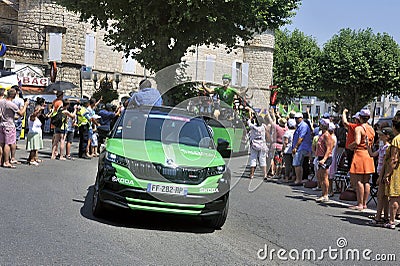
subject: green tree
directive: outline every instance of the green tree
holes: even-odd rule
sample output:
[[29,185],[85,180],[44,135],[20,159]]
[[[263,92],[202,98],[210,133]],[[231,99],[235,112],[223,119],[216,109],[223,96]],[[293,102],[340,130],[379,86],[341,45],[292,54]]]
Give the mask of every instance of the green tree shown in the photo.
[[275,45],[273,69],[273,77],[274,85],[278,85],[278,102],[283,103],[289,103],[293,98],[302,96],[307,93],[313,93],[319,89],[318,85],[321,77],[320,73],[319,60],[321,55],[321,51],[316,41],[313,37],[308,36],[296,29],[292,32],[285,30],[275,30]]
[[289,18],[296,14],[292,11],[297,8],[302,0],[220,0],[216,1],[190,0],[179,1],[171,0],[131,0],[127,1],[105,0],[57,0],[57,2],[71,11],[79,12],[82,21],[88,21],[96,28],[101,28],[107,31],[106,40],[118,50],[130,55],[145,67],[156,72],[164,67],[178,63],[188,48],[197,45],[224,44],[231,48],[235,47],[239,38],[246,42],[253,37],[255,33],[261,33],[269,29],[275,29],[287,23]]
[[399,94],[399,89],[400,51],[397,43],[387,33],[379,34],[375,34],[369,29],[356,31],[349,29],[344,29],[340,30],[339,34],[335,35],[324,45],[321,63],[321,89],[332,92],[331,95],[321,96],[322,99],[335,104],[339,112],[345,107],[353,114],[372,101],[383,94],[392,93]]

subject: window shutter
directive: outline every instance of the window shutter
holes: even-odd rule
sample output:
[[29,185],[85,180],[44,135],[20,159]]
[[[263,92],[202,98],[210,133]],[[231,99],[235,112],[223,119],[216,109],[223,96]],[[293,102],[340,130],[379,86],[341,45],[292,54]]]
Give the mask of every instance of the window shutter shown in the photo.
[[132,59],[131,57],[127,58],[124,58],[123,61],[123,72],[125,73],[134,74],[136,71],[136,60]]
[[214,80],[214,74],[215,66],[216,56],[212,55],[207,55],[206,58],[206,69],[205,80],[211,82],[215,81]]
[[233,85],[237,85],[237,74],[236,61],[233,61],[232,64],[232,69],[231,74],[232,78],[231,83]]
[[95,58],[95,36],[92,34],[86,34],[85,53],[85,65],[88,66],[92,67],[94,66]]
[[48,60],[51,61],[61,62],[62,60],[62,33],[49,33],[49,53]]
[[249,67],[249,63],[243,63],[242,66],[242,77],[241,81],[242,79],[241,86],[244,87],[248,87],[248,82],[249,78],[248,80]]

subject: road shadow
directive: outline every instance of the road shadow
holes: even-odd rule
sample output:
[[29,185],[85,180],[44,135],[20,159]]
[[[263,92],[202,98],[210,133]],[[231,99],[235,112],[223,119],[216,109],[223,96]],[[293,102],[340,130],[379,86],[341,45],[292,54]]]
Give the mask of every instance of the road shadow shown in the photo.
[[349,216],[341,215],[328,215],[334,218],[340,219],[343,222],[347,222],[353,224],[364,226],[372,226],[368,224],[368,220],[364,218],[368,218],[369,217],[364,217],[354,216],[353,214],[349,214]]
[[91,208],[92,208],[92,201],[94,190],[94,185],[88,187],[84,201],[73,199],[73,201],[83,203],[83,205],[80,211],[81,215],[87,219],[101,223],[117,227],[122,227],[140,229],[162,231],[170,231],[203,234],[213,233],[216,230],[204,226],[200,218],[196,217],[188,217],[175,215],[138,211],[110,208],[108,210],[108,214],[104,219],[93,216]]

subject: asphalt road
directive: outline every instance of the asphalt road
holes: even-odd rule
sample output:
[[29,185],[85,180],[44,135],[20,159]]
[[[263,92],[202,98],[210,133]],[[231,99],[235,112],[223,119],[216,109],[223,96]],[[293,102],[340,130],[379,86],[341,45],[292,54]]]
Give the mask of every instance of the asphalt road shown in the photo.
[[[229,162],[233,175],[234,183],[231,194],[230,208],[226,225],[220,230],[211,230],[204,227],[199,219],[144,213],[112,212],[107,219],[97,219],[91,215],[91,200],[97,164],[97,159],[67,161],[49,160],[49,149],[44,149],[40,155],[45,161],[38,167],[23,164],[14,169],[0,169],[0,234],[0,265],[220,265],[399,265],[395,262],[387,262],[367,261],[362,258],[362,252],[367,249],[372,250],[368,255],[373,259],[377,253],[394,254],[400,261],[400,253],[398,249],[400,237],[399,229],[392,230],[367,226],[369,212],[351,211],[340,203],[319,204],[315,203],[316,193],[304,188],[299,189],[270,182],[266,183],[258,179],[251,181],[245,177],[245,158],[234,158]],[[337,249],[338,258],[330,260],[328,250],[323,255],[325,260],[294,260],[289,257],[289,250],[294,257],[297,249],[301,256],[303,249],[315,249],[317,257],[321,257],[321,250]],[[361,257],[360,261],[340,259],[340,253],[345,254],[348,249],[358,249]],[[272,249],[288,251],[280,256],[287,257],[287,261],[279,259]],[[273,259],[263,257],[265,247],[273,254]],[[26,154],[24,150],[19,150],[17,156],[22,160]]]

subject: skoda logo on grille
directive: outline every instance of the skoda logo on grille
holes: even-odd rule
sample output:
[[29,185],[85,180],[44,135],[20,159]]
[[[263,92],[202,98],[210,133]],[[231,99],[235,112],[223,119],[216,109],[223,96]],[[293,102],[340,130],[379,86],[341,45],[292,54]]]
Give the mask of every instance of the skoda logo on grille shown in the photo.
[[173,159],[167,159],[166,162],[167,165],[173,165],[174,163]]

